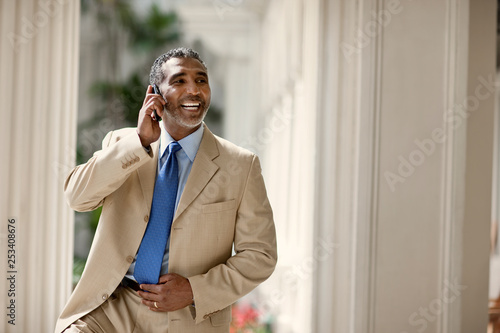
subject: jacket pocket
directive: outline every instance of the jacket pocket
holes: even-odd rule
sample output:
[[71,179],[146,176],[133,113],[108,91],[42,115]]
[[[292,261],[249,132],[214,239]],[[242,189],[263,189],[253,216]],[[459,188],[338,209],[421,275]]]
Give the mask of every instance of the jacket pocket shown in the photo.
[[237,200],[234,199],[227,201],[208,204],[203,205],[202,208],[202,212],[205,214],[210,213],[214,213],[233,209],[235,206],[236,201]]

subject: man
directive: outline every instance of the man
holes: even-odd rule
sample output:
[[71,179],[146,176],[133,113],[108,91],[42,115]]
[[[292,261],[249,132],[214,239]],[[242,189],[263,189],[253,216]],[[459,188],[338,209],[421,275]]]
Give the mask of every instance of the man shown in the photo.
[[[212,134],[203,122],[210,104],[211,93],[206,66],[195,51],[179,47],[161,56],[152,65],[148,90],[138,117],[138,128],[128,128],[110,132],[103,141],[103,147],[88,162],[73,169],[65,181],[65,194],[71,207],[81,212],[103,206],[102,213],[84,273],[58,320],[55,332],[229,332],[232,304],[270,276],[274,269],[277,258],[275,231],[271,208],[267,196],[258,159],[255,155]],[[160,94],[154,94],[152,85],[157,85]]]

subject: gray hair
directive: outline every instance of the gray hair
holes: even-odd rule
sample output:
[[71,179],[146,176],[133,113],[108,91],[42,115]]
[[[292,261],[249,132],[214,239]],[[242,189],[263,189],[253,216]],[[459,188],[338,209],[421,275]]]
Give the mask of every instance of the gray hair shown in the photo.
[[183,47],[172,49],[165,53],[159,56],[154,62],[151,68],[150,75],[150,84],[153,85],[155,84],[158,85],[163,81],[165,77],[164,73],[162,69],[162,65],[170,59],[173,58],[192,58],[197,60],[207,69],[206,65],[197,52],[189,48]]

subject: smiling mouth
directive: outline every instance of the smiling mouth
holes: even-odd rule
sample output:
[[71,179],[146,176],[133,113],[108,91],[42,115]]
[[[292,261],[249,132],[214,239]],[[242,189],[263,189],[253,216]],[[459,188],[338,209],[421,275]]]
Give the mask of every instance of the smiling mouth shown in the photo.
[[186,110],[189,111],[198,111],[201,106],[201,103],[183,103],[185,104],[181,104],[181,107]]

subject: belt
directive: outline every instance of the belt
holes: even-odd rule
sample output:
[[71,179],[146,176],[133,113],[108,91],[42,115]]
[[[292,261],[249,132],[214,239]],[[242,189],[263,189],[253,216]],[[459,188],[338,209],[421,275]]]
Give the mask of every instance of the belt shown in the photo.
[[121,285],[125,287],[128,287],[135,291],[137,291],[141,290],[139,285],[137,282],[126,277],[124,277],[121,282]]

